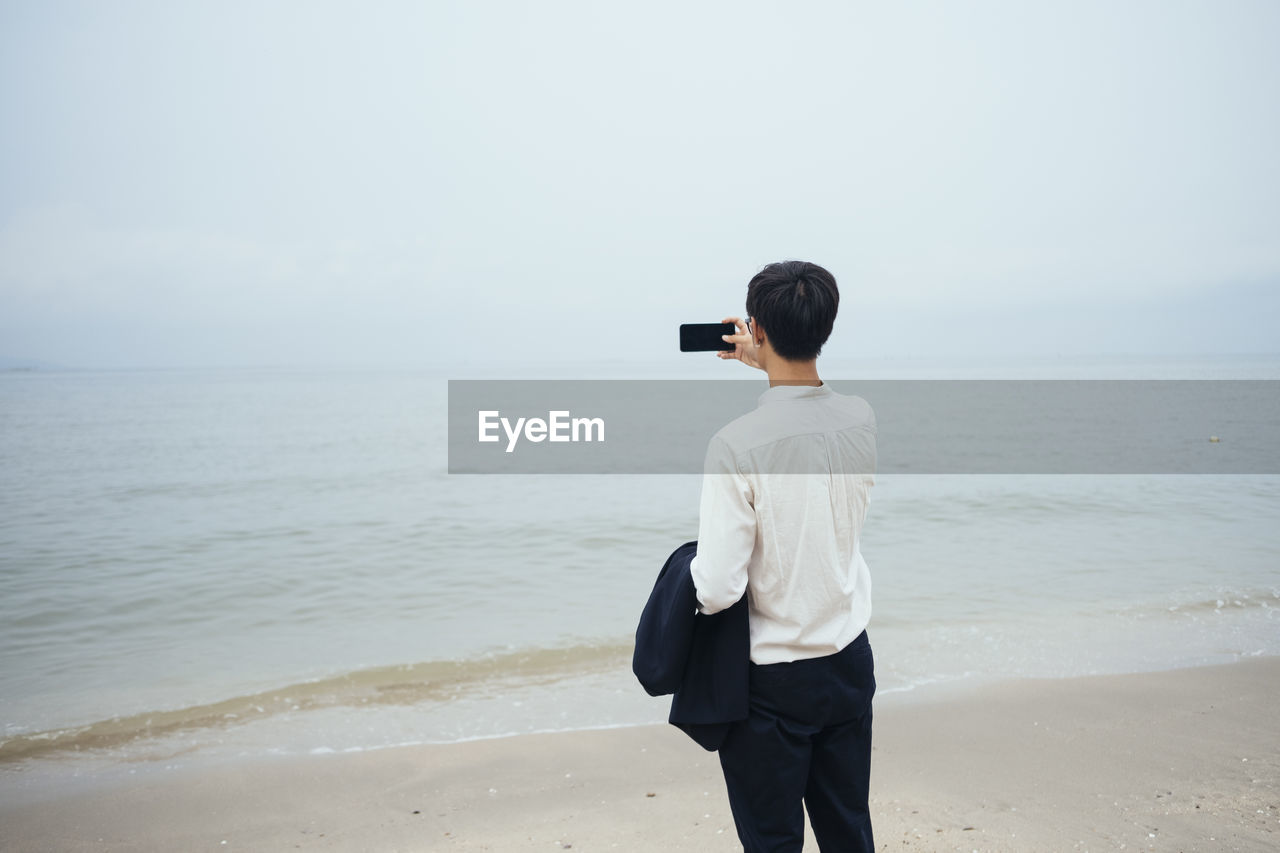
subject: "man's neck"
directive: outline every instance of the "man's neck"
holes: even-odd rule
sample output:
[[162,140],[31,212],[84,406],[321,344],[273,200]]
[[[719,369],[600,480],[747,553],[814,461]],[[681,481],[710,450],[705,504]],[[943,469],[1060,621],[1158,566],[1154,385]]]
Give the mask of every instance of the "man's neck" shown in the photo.
[[771,360],[767,365],[766,371],[769,379],[770,387],[782,385],[800,385],[819,386],[823,384],[817,373],[816,360],[802,362],[788,361],[781,359],[776,359],[776,363]]

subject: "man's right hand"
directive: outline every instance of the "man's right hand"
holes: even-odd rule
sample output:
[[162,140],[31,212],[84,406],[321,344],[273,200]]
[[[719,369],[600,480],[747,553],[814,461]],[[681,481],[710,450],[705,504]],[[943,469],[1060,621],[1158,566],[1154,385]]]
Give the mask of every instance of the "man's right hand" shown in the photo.
[[733,351],[718,351],[717,356],[722,359],[730,359],[739,360],[751,367],[758,369],[763,369],[757,358],[757,350],[752,334],[747,325],[741,318],[729,316],[720,321],[726,323],[733,322],[736,328],[737,334],[723,336],[724,341],[734,343],[735,347]]

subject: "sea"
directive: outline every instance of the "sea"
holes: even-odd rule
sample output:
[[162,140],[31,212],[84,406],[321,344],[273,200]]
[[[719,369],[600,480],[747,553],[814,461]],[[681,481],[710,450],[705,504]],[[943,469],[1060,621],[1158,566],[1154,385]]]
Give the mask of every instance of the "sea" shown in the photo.
[[[447,384],[453,378],[713,378],[730,366],[709,357],[698,363],[419,368],[25,369],[0,374],[0,792],[274,755],[317,755],[545,732],[665,722],[669,700],[647,696],[629,670],[635,626],[661,564],[678,544],[697,537],[698,474],[450,474],[447,456]],[[861,548],[873,577],[873,615],[868,631],[876,658],[878,701],[927,701],[994,681],[1172,669],[1280,654],[1280,477],[1273,474],[888,474],[877,477]],[[1280,356],[1113,357],[1004,360],[884,359],[822,362],[824,377],[834,379],[1280,379]]]

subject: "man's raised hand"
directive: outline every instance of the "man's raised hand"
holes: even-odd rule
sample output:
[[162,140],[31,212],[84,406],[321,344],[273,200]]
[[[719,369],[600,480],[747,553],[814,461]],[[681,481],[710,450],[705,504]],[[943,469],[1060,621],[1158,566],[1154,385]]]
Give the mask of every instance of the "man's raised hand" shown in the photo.
[[758,369],[763,369],[757,359],[757,348],[750,329],[747,324],[741,318],[732,316],[724,318],[721,322],[735,324],[737,334],[722,336],[724,341],[733,343],[735,347],[733,351],[722,350],[717,352],[718,358],[739,360],[751,367]]

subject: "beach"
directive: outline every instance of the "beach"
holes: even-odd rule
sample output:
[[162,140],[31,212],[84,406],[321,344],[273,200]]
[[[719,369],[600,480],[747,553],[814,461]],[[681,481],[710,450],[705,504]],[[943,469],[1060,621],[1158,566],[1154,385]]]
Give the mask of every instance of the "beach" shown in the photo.
[[[698,534],[699,476],[449,475],[447,468],[447,371],[217,370],[47,372],[6,375],[0,393],[7,426],[6,487],[0,502],[0,784],[0,850],[80,850],[724,850],[738,849],[716,757],[663,723],[668,701],[646,696],[629,669],[636,620],[670,549]],[[889,850],[1269,850],[1275,848],[1280,626],[1280,477],[1261,475],[879,475],[863,547],[875,583],[870,633],[878,683],[872,805],[879,848]],[[1260,363],[1116,365],[1086,375],[1257,379],[1280,375],[1273,358]],[[1231,445],[1268,437],[1247,422],[1226,420],[1213,431]],[[926,364],[910,375],[953,376]]]
[[[719,758],[667,723],[672,697],[650,695],[634,672],[650,624],[689,676],[711,613],[740,601],[748,635],[707,644],[711,685],[747,665],[789,661],[807,679],[856,638],[870,641],[875,675],[871,816],[878,851],[1280,851],[1280,190],[1278,101],[1280,2],[645,4],[413,3],[119,3],[55,2],[0,5],[0,120],[0,525],[0,853],[177,851],[739,851]],[[764,810],[787,763],[742,738],[730,741],[764,784],[736,802]],[[798,707],[838,698],[826,676],[778,687]],[[697,571],[671,557],[692,543],[702,553]],[[851,789],[836,771],[812,791]],[[858,736],[858,809],[868,745]]]
[[[144,773],[136,777],[10,790],[0,808],[0,846],[13,851],[330,850],[619,850],[724,851],[739,850],[716,759],[672,726],[636,726],[319,755],[248,759]],[[1079,850],[1274,851],[1280,838],[1280,658],[1263,657],[1232,664],[1137,674],[1017,680],[914,698],[899,694],[877,700],[872,802],[878,850],[1051,851]]]

